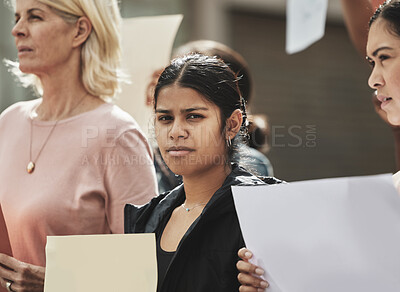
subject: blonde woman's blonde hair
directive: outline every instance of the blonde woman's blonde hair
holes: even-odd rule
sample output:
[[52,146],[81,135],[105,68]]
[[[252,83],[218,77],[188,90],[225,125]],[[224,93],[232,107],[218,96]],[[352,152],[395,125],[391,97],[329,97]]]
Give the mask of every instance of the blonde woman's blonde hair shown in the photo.
[[[75,23],[80,17],[85,16],[89,19],[92,25],[92,30],[86,42],[82,44],[81,53],[81,74],[83,83],[87,91],[94,96],[98,96],[103,99],[109,101],[120,91],[120,83],[125,77],[120,69],[121,53],[121,41],[120,28],[122,20],[120,14],[117,0],[37,0],[51,8],[68,23]],[[19,63],[6,60],[6,63],[25,88],[31,86],[40,95],[44,94],[39,78],[35,75],[22,73],[19,69]],[[11,5],[15,8],[15,1],[11,1]]]

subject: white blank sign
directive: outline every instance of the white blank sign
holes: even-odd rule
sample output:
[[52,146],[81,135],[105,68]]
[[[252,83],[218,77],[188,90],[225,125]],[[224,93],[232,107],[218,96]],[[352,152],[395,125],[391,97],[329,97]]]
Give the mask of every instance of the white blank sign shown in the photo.
[[400,292],[400,199],[393,185],[391,175],[316,180],[279,185],[248,187],[236,186],[232,187],[236,207],[240,223],[247,247],[252,250],[260,265],[266,270],[266,278],[271,284],[268,292],[352,292],[356,291],[371,292],[381,291],[390,292]]

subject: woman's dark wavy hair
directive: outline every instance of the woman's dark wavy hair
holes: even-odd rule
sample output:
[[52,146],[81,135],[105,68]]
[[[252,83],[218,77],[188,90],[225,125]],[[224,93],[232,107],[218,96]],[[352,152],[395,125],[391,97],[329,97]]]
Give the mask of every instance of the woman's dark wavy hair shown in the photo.
[[[246,111],[244,101],[240,93],[236,76],[234,72],[222,60],[215,57],[207,56],[200,54],[190,54],[174,59],[171,63],[161,74],[155,89],[154,98],[154,109],[156,109],[158,96],[161,90],[167,86],[178,85],[184,88],[190,88],[196,91],[202,95],[209,101],[219,107],[222,123],[221,134],[225,132],[226,121],[236,109],[242,110],[243,119],[241,133],[246,133],[247,122]],[[233,147],[228,147],[228,158],[230,162],[233,151]]]
[[369,22],[369,28],[377,19],[382,18],[387,21],[389,25],[390,31],[396,35],[398,37],[400,37],[400,1],[398,0],[387,0],[381,5],[380,5],[371,18]]
[[253,83],[251,74],[249,66],[244,58],[240,54],[224,44],[215,41],[209,40],[195,40],[187,43],[177,48],[175,52],[176,56],[181,56],[186,55],[190,53],[195,53],[210,56],[215,56],[220,59],[224,61],[232,70],[238,78],[238,86],[241,94],[245,101],[247,106],[251,102],[253,93]]

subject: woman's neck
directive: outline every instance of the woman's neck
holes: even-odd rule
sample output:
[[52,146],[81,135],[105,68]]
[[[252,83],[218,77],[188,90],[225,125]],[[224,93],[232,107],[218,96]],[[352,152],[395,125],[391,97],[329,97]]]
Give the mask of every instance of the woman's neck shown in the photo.
[[100,99],[89,94],[80,80],[76,80],[76,84],[72,84],[68,81],[59,83],[54,82],[50,84],[43,83],[43,95],[41,104],[35,109],[36,117],[37,119],[47,121],[54,121],[68,118],[95,108],[104,102]]
[[67,118],[95,108],[104,102],[102,100],[94,96],[90,95],[83,85],[80,69],[80,62],[78,58],[72,58],[71,60],[62,66],[56,67],[42,74],[37,75],[41,82],[43,90],[43,96],[42,103],[35,109],[36,113],[36,118],[40,120],[53,121]]
[[185,205],[189,207],[199,204],[206,203],[210,200],[213,195],[222,185],[228,175],[231,171],[231,167],[227,164],[228,165],[222,165],[210,168],[203,172],[190,175],[183,176],[183,180],[186,197]]

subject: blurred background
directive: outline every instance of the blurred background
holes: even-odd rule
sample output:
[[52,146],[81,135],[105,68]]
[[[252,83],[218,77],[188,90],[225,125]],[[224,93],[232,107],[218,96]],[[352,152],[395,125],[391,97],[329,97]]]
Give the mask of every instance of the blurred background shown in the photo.
[[[329,4],[326,31],[324,38],[304,51],[293,55],[286,55],[285,50],[286,9],[284,0],[122,0],[120,6],[123,17],[134,17],[182,13],[184,18],[175,42],[175,47],[188,41],[199,39],[211,39],[227,44],[244,56],[248,63],[253,76],[255,90],[251,107],[253,113],[268,114],[271,132],[270,143],[271,149],[267,155],[273,165],[275,176],[288,181],[330,177],[362,175],[391,172],[395,171],[395,164],[393,140],[391,130],[375,113],[371,102],[372,90],[366,85],[370,70],[365,61],[352,46],[343,22],[340,4],[340,0],[330,0]],[[0,67],[0,112],[14,102],[35,98],[31,92],[18,86],[3,64]],[[13,12],[4,5],[0,6],[0,59],[16,59],[16,52],[11,34],[13,23]]]

